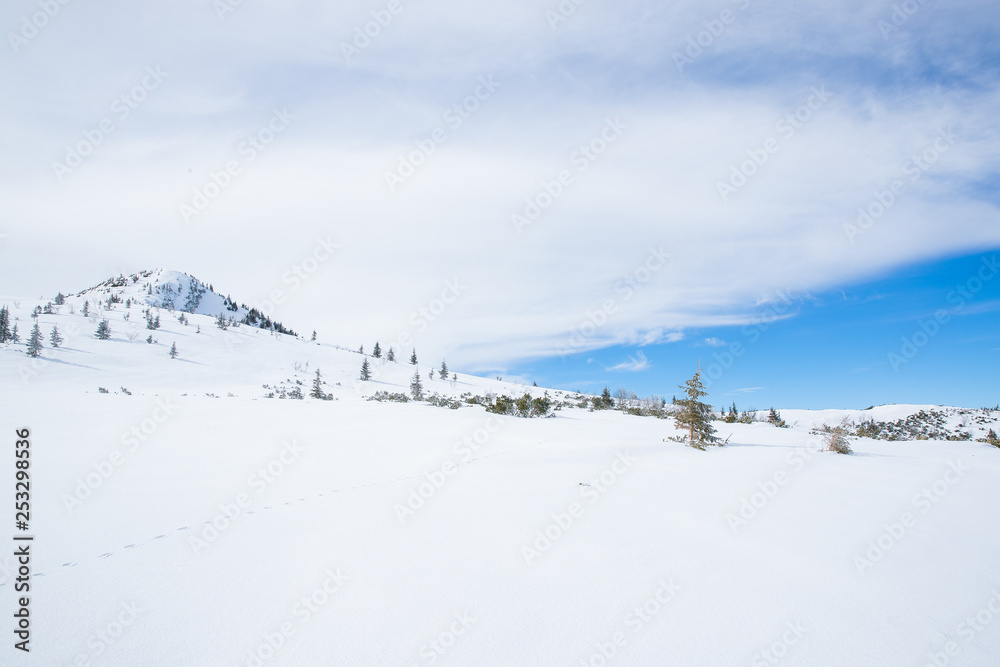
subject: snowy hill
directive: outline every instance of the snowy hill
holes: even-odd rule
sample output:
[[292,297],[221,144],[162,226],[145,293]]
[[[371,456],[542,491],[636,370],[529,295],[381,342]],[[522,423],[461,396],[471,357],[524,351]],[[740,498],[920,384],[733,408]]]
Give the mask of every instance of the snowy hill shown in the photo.
[[[1000,412],[973,408],[889,405],[862,410],[781,410],[787,429],[764,422],[764,413],[745,423],[714,422],[727,446],[700,452],[668,440],[678,433],[669,419],[589,409],[588,396],[461,374],[442,380],[438,360],[411,366],[407,349],[394,362],[240,321],[251,312],[184,273],[157,271],[116,278],[63,299],[4,299],[22,342],[0,346],[0,377],[8,428],[31,429],[33,651],[17,658],[25,665],[580,665],[927,665],[995,665],[1000,649],[996,620],[1000,534],[990,529],[1000,483],[1000,449],[976,440],[1000,421]],[[552,418],[526,419],[486,412],[477,397],[526,394],[553,399]],[[815,428],[845,420],[879,437],[852,437],[853,457],[826,452]],[[11,551],[0,557],[0,598],[11,600],[18,571]],[[368,400],[407,393],[415,373],[434,402]],[[27,357],[24,342],[36,321],[45,338],[40,357]],[[307,396],[319,368],[324,399]],[[111,336],[98,340],[94,331],[106,319]],[[48,342],[53,326],[63,333],[59,348]],[[234,318],[218,326],[219,305]],[[366,361],[373,378],[358,379]]]

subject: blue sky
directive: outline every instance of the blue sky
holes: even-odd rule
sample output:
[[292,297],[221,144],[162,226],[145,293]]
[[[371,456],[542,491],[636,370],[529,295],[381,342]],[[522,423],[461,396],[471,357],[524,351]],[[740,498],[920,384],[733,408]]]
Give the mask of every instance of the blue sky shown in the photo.
[[755,322],[740,326],[704,328],[688,331],[685,338],[674,343],[637,347],[620,346],[526,363],[515,370],[521,376],[536,378],[540,385],[594,393],[607,384],[613,392],[622,386],[642,395],[661,395],[668,400],[701,362],[711,401],[716,407],[734,402],[742,409],[781,406],[792,408],[862,407],[894,402],[980,406],[1000,404],[1000,326],[1000,253],[991,252],[910,265],[881,278],[810,294],[780,296],[757,309]]
[[[39,19],[37,0],[13,0],[0,8],[0,82],[5,92],[0,173],[0,293],[32,295],[81,290],[112,275],[159,267],[185,271],[258,308],[280,293],[271,313],[297,330],[316,329],[323,340],[346,346],[413,339],[424,359],[441,359],[466,372],[519,376],[578,388],[625,385],[639,392],[668,392],[694,365],[728,345],[780,294],[795,295],[794,315],[771,327],[712,388],[718,398],[741,389],[745,402],[819,406],[901,401],[990,402],[987,381],[953,382],[960,367],[973,378],[997,368],[987,343],[968,343],[991,318],[988,308],[959,316],[898,373],[887,372],[885,356],[937,297],[937,292],[979,255],[1000,248],[997,177],[1000,173],[1000,17],[992,0],[902,3],[897,0],[836,0],[819,4],[753,0],[585,2],[557,20],[558,0],[402,2],[389,20],[379,0],[248,2],[193,0],[58,4],[58,13]],[[610,301],[614,316],[563,354],[589,314]],[[321,244],[339,248],[303,280],[287,279]],[[642,360],[649,369],[635,372],[602,370]]]

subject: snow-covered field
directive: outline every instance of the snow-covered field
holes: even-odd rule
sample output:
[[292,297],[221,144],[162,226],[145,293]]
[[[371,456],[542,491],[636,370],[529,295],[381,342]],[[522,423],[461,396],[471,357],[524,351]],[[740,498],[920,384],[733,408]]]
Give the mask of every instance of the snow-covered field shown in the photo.
[[[372,360],[374,380],[357,381],[362,355],[327,344],[242,326],[223,331],[215,326],[211,300],[185,325],[164,308],[160,330],[146,330],[140,304],[99,313],[112,324],[112,340],[95,340],[96,321],[80,314],[88,293],[39,318],[44,335],[57,324],[67,340],[29,360],[22,345],[0,347],[7,459],[0,464],[5,487],[12,488],[14,428],[32,429],[32,653],[2,648],[3,664],[62,665],[730,665],[1000,665],[1000,537],[994,516],[1000,501],[1000,449],[975,441],[852,441],[854,457],[823,452],[812,427],[866,416],[891,421],[934,406],[883,406],[871,410],[781,411],[791,427],[716,423],[728,445],[700,452],[666,439],[676,433],[670,420],[565,407],[546,420],[496,416],[473,404],[459,409],[364,400],[376,391],[407,392],[413,365]],[[459,374],[457,381],[428,380],[429,365],[420,365],[426,390],[449,395],[546,391]],[[270,400],[263,385],[308,388],[318,367],[334,400]],[[16,570],[12,547],[0,556],[0,600],[11,627]],[[31,309],[48,301],[0,299],[11,304],[23,340],[29,334]],[[6,537],[13,537],[13,511],[8,503]],[[987,426],[965,423],[978,438]]]

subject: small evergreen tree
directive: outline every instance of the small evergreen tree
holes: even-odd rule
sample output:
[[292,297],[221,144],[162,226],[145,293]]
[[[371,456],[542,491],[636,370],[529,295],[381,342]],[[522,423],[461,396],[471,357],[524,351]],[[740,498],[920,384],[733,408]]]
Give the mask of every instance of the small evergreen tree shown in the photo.
[[63,296],[61,292],[59,292],[54,299],[54,303],[57,305],[62,305],[65,303],[65,299],[64,294]]
[[229,325],[228,322],[223,313],[220,312],[218,316],[216,321],[216,325],[219,329],[223,330],[227,330]]
[[417,356],[415,350],[415,348],[413,348],[410,359],[410,364],[413,365],[417,365],[418,361],[417,360]]
[[33,319],[37,319],[37,318],[42,312],[42,310],[40,306],[36,306],[31,312],[31,316]]
[[420,371],[416,370],[410,385],[411,394],[413,399],[419,401],[423,399],[423,389],[420,377]]
[[10,327],[10,321],[9,308],[6,306],[0,308],[0,343],[6,343],[12,340],[13,338]]
[[159,329],[161,325],[160,324],[160,318],[159,314],[157,314],[153,322],[153,328],[155,329]]
[[83,316],[85,317],[89,316],[89,301],[85,301],[84,306],[82,312]]
[[360,354],[364,354],[364,348],[362,344],[359,348],[358,353]]
[[439,378],[442,380],[447,380],[449,375],[449,371],[445,361],[443,359],[439,373]]
[[602,409],[611,409],[614,405],[614,401],[610,392],[609,388],[605,386],[602,392],[600,399],[600,405]]
[[53,327],[50,333],[50,341],[53,348],[58,348],[61,343],[63,342],[63,338],[59,332],[56,326]]
[[395,362],[395,354],[394,350],[391,346],[387,352],[386,359],[390,362]]
[[382,354],[379,342],[377,340],[376,342],[373,351],[373,357],[377,358],[381,358]]
[[360,375],[360,379],[363,381],[367,381],[371,379],[371,375],[367,357],[365,358],[362,365]]
[[316,341],[317,337],[317,333],[314,329],[312,332],[311,339],[311,341]]
[[109,323],[107,319],[102,319],[98,325],[97,329],[95,333],[95,337],[100,340],[106,340],[110,339],[111,335],[111,328]]
[[324,399],[325,395],[322,389],[322,381],[319,367],[317,368],[309,396],[313,398]]
[[698,400],[707,395],[701,379],[701,371],[700,366],[692,378],[680,387],[687,398],[676,401],[679,409],[674,416],[677,427],[688,432],[686,439],[689,445],[703,451],[706,445],[718,443],[719,439],[714,436],[715,430],[711,422],[713,411],[711,406]]
[[152,344],[153,342],[153,338],[151,334],[147,337],[146,341],[148,344]]
[[458,380],[457,373],[453,373],[452,377],[452,381],[455,382]]
[[769,412],[767,419],[767,422],[772,424],[779,428],[785,428],[788,426],[785,422],[781,417],[779,412],[772,407]]
[[13,329],[10,341],[16,344],[20,342],[20,337],[18,331],[18,327],[15,322]]
[[428,376],[430,380],[433,380],[434,376],[434,371],[432,370],[430,371],[429,372],[429,376]]
[[176,342],[173,342],[171,348],[169,352],[169,355],[171,359],[175,359],[177,357],[178,353],[176,345]]
[[993,428],[990,428],[988,433],[986,436],[986,442],[996,447],[1000,448],[1000,439],[997,435]]
[[38,357],[43,346],[42,343],[42,335],[40,331],[39,326],[36,322],[29,337],[26,352],[29,357]]

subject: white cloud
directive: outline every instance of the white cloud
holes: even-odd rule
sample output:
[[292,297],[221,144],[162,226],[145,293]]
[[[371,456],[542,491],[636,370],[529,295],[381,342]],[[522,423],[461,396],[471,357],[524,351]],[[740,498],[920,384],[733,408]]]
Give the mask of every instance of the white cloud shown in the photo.
[[[277,309],[280,320],[350,346],[411,333],[418,347],[457,366],[502,366],[520,358],[552,356],[582,324],[592,325],[578,350],[682,341],[686,329],[748,323],[762,294],[800,294],[870,277],[917,260],[1000,244],[998,209],[968,188],[998,169],[997,87],[942,90],[936,83],[887,94],[875,81],[845,79],[842,57],[869,64],[851,72],[909,69],[921,44],[948,39],[972,12],[984,29],[997,23],[996,13],[967,2],[945,13],[925,5],[907,29],[886,43],[874,25],[893,3],[847,0],[789,12],[789,2],[748,10],[702,59],[677,74],[671,55],[715,13],[699,3],[588,3],[553,32],[535,2],[461,4],[448,0],[410,5],[349,65],[338,47],[371,17],[369,3],[302,0],[277,6],[245,2],[221,22],[204,2],[187,0],[156,8],[156,29],[124,41],[152,19],[140,4],[110,1],[97,8],[70,4],[0,72],[0,83],[20,101],[0,109],[0,120],[11,131],[0,159],[0,233],[5,233],[0,273],[6,292],[75,291],[118,272],[160,266],[189,272],[250,303],[287,286],[284,274],[307,255],[317,235],[330,233],[342,248]],[[261,128],[277,105],[297,115],[289,128],[258,154],[190,226],[182,225],[176,208],[239,153],[241,139]],[[110,112],[109,101],[130,90],[146,66],[159,65],[170,75],[60,184],[50,166]],[[903,172],[905,163],[950,125],[960,138],[865,234],[849,244],[842,227]],[[443,112],[475,90],[479,76],[493,75],[501,85],[394,193],[385,186],[385,173],[443,123]],[[725,203],[716,187],[778,131],[775,124],[824,83],[833,96]],[[569,169],[574,182],[520,235],[509,219],[561,172]],[[584,172],[575,168],[571,156],[616,116],[629,126]],[[458,277],[470,287],[421,331],[411,318],[438,297],[445,281]],[[639,283],[649,248],[663,245],[672,259]],[[727,57],[759,76],[736,85],[723,79]],[[981,76],[963,60],[952,64],[968,77]],[[64,67],[86,55],[86,69]],[[611,300],[615,311],[596,315]]]
[[630,355],[626,361],[605,369],[609,371],[617,371],[638,372],[646,370],[651,366],[644,353],[640,350],[634,357]]

